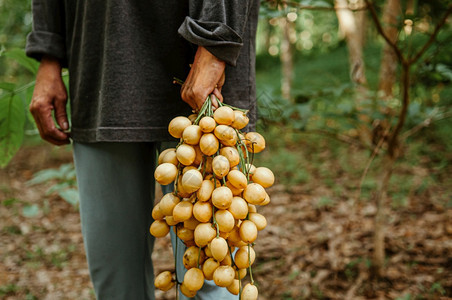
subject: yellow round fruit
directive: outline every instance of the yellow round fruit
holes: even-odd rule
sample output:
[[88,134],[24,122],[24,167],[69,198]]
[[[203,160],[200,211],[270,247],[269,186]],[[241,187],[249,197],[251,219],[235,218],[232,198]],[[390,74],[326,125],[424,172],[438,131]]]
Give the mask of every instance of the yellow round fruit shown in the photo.
[[227,289],[231,294],[235,295],[238,295],[239,293],[240,288],[240,284],[239,280],[234,279],[232,284],[228,286],[227,285]]
[[221,266],[216,269],[213,275],[213,279],[216,285],[222,287],[226,287],[232,284],[234,280],[234,270],[231,266],[225,265],[227,266]]
[[163,159],[166,154],[171,151],[175,151],[177,149],[173,148],[169,148],[164,150],[159,154],[158,161],[158,165],[162,164],[164,162]]
[[246,201],[243,198],[239,197],[233,197],[230,207],[229,206],[228,211],[232,214],[235,219],[245,219],[248,214],[248,205]]
[[162,162],[160,163],[170,163],[176,166],[180,163],[179,162],[177,159],[176,153],[176,149],[175,148],[171,148],[170,151],[166,152],[164,156],[162,158]]
[[177,168],[174,164],[168,163],[163,163],[157,167],[154,173],[155,180],[161,185],[165,185],[169,184],[174,181],[177,175]]
[[173,220],[175,219],[171,216],[166,216],[165,219],[165,223],[166,221],[167,225],[172,226],[174,226],[178,224],[179,222]]
[[230,108],[226,106],[222,106],[222,107],[217,108],[214,113],[213,117],[218,124],[229,125],[233,123],[235,119],[234,111]]
[[240,161],[240,157],[238,152],[236,148],[234,147],[224,147],[220,149],[220,155],[222,155],[227,158],[230,164],[231,168],[238,165]]
[[172,288],[175,284],[172,275],[170,271],[163,271],[155,277],[154,284],[155,287],[163,291],[167,291]]
[[206,201],[207,202],[201,202],[199,201],[194,204],[193,209],[193,214],[194,218],[200,222],[204,223],[209,222],[212,217],[212,206],[210,202]]
[[181,144],[176,150],[176,156],[179,162],[183,165],[187,166],[191,165],[194,161],[196,157],[196,152],[193,146],[185,144]]
[[257,237],[258,232],[257,227],[252,221],[248,220],[245,220],[241,223],[239,231],[241,239],[246,243],[251,243],[255,241]]
[[170,229],[166,222],[162,220],[156,220],[151,224],[150,228],[150,232],[154,237],[158,237],[157,238],[166,236],[169,232]]
[[233,215],[228,210],[220,209],[215,212],[215,218],[217,223],[219,227],[219,230],[223,232],[229,232],[233,229],[235,225],[235,221]]
[[225,239],[221,237],[215,237],[210,243],[210,248],[213,258],[217,260],[217,261],[221,261],[225,258],[228,253],[228,245]]
[[216,231],[213,227],[211,223],[200,223],[196,228],[194,232],[194,238],[195,242],[198,247],[203,247],[207,245],[216,235]]
[[272,186],[275,180],[275,178],[273,172],[269,169],[265,167],[258,167],[254,172],[253,176],[252,177],[253,182],[260,184],[262,187],[267,188]]
[[264,150],[266,146],[264,137],[263,136],[256,132],[250,132],[245,135],[245,136],[247,143],[247,150],[253,153],[258,153]]
[[241,196],[243,191],[243,189],[238,189],[228,181],[227,180],[226,185],[231,191],[234,197],[235,196]]
[[247,283],[242,290],[241,299],[239,300],[257,300],[258,298],[258,290],[256,286],[250,283]]
[[211,196],[214,189],[214,183],[210,180],[203,180],[203,181],[200,188],[197,192],[197,196],[198,200],[204,202],[209,200]]
[[172,193],[168,193],[163,196],[158,205],[162,214],[166,216],[171,216],[173,212],[174,207],[180,202],[180,198],[176,196]]
[[214,271],[220,266],[220,263],[216,260],[213,258],[207,258],[209,259],[205,260],[202,266],[202,269],[206,280],[212,280]]
[[249,122],[249,119],[245,112],[240,111],[236,110],[234,112],[234,120],[232,124],[230,125],[233,127],[240,130],[247,126]]
[[152,218],[155,220],[163,220],[163,219],[165,215],[161,212],[160,208],[159,203],[156,205],[155,205],[152,211]]
[[228,209],[232,201],[233,196],[232,192],[228,187],[222,186],[215,189],[214,190],[211,197],[212,199],[212,204],[216,207],[220,209]]
[[236,136],[236,134],[233,128],[229,126],[225,125],[219,125],[215,127],[214,134],[219,140],[224,141],[233,140]]
[[234,259],[235,265],[240,269],[245,269],[249,267],[251,261],[251,265],[254,263],[256,255],[254,249],[251,247],[249,247],[249,250],[247,245],[239,248],[235,254]]
[[169,125],[168,130],[171,135],[176,138],[181,138],[183,133],[184,129],[192,124],[192,123],[187,117],[179,116],[171,120],[170,124]]
[[202,132],[199,126],[197,125],[190,125],[184,129],[182,136],[183,140],[185,144],[193,145],[197,145],[202,135]]
[[259,204],[259,205],[263,206],[268,205],[271,201],[270,197],[267,193],[265,200]]
[[199,122],[199,125],[201,129],[202,132],[207,133],[211,132],[215,129],[216,125],[216,124],[215,120],[211,117],[207,116],[204,117],[203,116]]
[[235,270],[235,279],[242,280],[247,274],[247,269],[245,268],[241,268],[240,270],[240,268],[237,270]]
[[195,154],[195,159],[192,165],[199,166],[203,160],[203,154],[200,149],[199,145],[194,145],[193,147],[195,151],[196,155]]
[[221,178],[227,175],[230,169],[230,166],[229,161],[225,156],[219,155],[215,157],[214,156],[212,163],[212,167],[214,174],[220,178]]
[[237,170],[232,170],[228,173],[227,177],[228,181],[237,189],[242,190],[246,188],[248,184],[248,182],[246,176],[241,171]]
[[203,177],[201,173],[196,169],[191,169],[186,172],[182,177],[182,184],[183,188],[186,192],[191,193],[196,192],[201,186],[203,181]]
[[180,202],[174,207],[172,216],[173,216],[174,221],[179,222],[183,222],[191,218],[192,217],[193,205],[190,201],[185,200]]
[[256,183],[252,183],[247,185],[243,192],[243,197],[248,203],[252,204],[257,205],[261,203],[265,200],[267,194],[265,190],[260,184]]
[[195,291],[197,291],[201,289],[204,283],[204,275],[202,271],[200,269],[196,268],[192,268],[188,270],[187,271],[184,276],[184,280],[183,281],[188,290]]
[[253,222],[255,224],[258,231],[263,230],[267,225],[267,221],[265,217],[261,214],[257,213],[250,213],[249,216],[249,220]]
[[189,298],[192,298],[196,296],[197,292],[198,291],[193,291],[189,290],[184,282],[182,282],[182,284],[180,286],[180,290],[182,294]]
[[177,237],[181,239],[183,241],[189,241],[194,239],[194,231],[184,227],[183,224],[181,224],[177,226]]
[[202,135],[201,140],[200,138],[199,146],[203,154],[208,155],[206,156],[211,156],[217,152],[219,148],[219,142],[215,135],[211,133],[207,133]]
[[183,258],[183,264],[186,269],[196,268],[198,264],[198,256],[199,258],[199,263],[202,264],[206,258],[203,250],[195,246],[190,246],[192,247],[188,247],[184,253]]
[[[194,231],[196,227],[200,222],[193,216],[191,218],[185,221],[184,222],[184,227],[186,228]],[[194,208],[193,206],[193,210],[194,212]]]
[[188,118],[192,123],[197,119],[198,115],[199,114],[194,113],[192,115],[191,113],[188,117]]

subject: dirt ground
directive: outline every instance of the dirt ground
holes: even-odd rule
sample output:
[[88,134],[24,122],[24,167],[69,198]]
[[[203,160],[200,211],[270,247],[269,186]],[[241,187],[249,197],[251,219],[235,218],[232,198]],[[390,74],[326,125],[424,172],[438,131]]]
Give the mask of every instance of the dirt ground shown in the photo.
[[[372,204],[344,197],[334,205],[320,205],[323,186],[308,190],[300,186],[294,186],[289,190],[281,184],[277,184],[269,190],[272,201],[270,205],[260,208],[260,213],[266,216],[269,224],[259,235],[255,248],[257,257],[253,273],[259,287],[260,299],[452,299],[452,209],[439,205],[427,198],[411,198],[409,205],[390,214],[387,227],[386,248],[387,259],[384,278],[378,280],[370,276],[370,258],[372,254],[373,219],[376,209]],[[0,299],[94,299],[84,254],[78,211],[73,206],[54,194],[46,195],[48,188],[52,186],[53,182],[31,186],[26,184],[38,170],[59,166],[72,160],[71,151],[45,146],[21,149],[7,168],[0,170]],[[156,272],[173,268],[173,261],[168,255],[170,248],[169,240],[165,238],[157,240],[153,258]],[[157,299],[174,299],[174,291],[167,293],[156,292]],[[40,210],[31,217],[26,217],[26,209],[35,204]]]

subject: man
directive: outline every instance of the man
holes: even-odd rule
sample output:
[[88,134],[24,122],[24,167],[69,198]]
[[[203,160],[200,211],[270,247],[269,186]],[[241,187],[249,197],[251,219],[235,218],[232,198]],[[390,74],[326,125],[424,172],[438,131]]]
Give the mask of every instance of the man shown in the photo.
[[[168,122],[177,115],[188,115],[191,109],[199,109],[210,93],[235,106],[250,109],[251,130],[255,121],[254,44],[259,4],[257,0],[167,0],[163,1],[147,0],[89,0],[33,0],[33,30],[28,37],[26,54],[41,61],[30,108],[42,138],[55,145],[65,145],[73,141],[74,157],[80,194],[80,209],[83,234],[91,278],[98,299],[153,299],[153,275],[151,257],[153,239],[149,232],[154,191],[153,171],[155,166],[155,154],[162,142],[170,140],[167,130]],[[67,93],[61,77],[61,70],[64,66],[69,69],[70,119],[66,112]],[[199,292],[205,298],[227,299],[224,292]],[[180,91],[172,83],[173,77],[186,78]]]

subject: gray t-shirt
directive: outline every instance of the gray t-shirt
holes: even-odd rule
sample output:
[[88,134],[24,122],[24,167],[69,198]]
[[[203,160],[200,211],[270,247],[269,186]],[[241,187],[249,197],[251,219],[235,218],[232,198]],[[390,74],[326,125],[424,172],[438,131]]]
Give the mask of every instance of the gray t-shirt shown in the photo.
[[78,142],[117,141],[162,141],[170,139],[167,129],[169,121],[177,115],[188,115],[192,109],[180,99],[180,87],[172,83],[174,77],[184,80],[188,73],[197,45],[204,46],[213,54],[227,63],[225,85],[222,92],[226,103],[250,110],[250,130],[254,127],[256,116],[255,81],[255,38],[259,0],[167,0],[163,1],[147,0],[33,0],[33,29],[27,38],[26,54],[39,60],[45,54],[58,58],[70,73],[71,124],[71,137]]

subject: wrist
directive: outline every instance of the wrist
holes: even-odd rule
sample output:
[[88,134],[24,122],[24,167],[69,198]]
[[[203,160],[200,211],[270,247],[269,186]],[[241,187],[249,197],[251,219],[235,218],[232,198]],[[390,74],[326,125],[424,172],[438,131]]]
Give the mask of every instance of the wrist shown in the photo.
[[54,80],[61,79],[61,71],[62,69],[61,64],[59,60],[55,58],[50,56],[44,55],[41,60],[39,67],[37,76],[37,80]]

